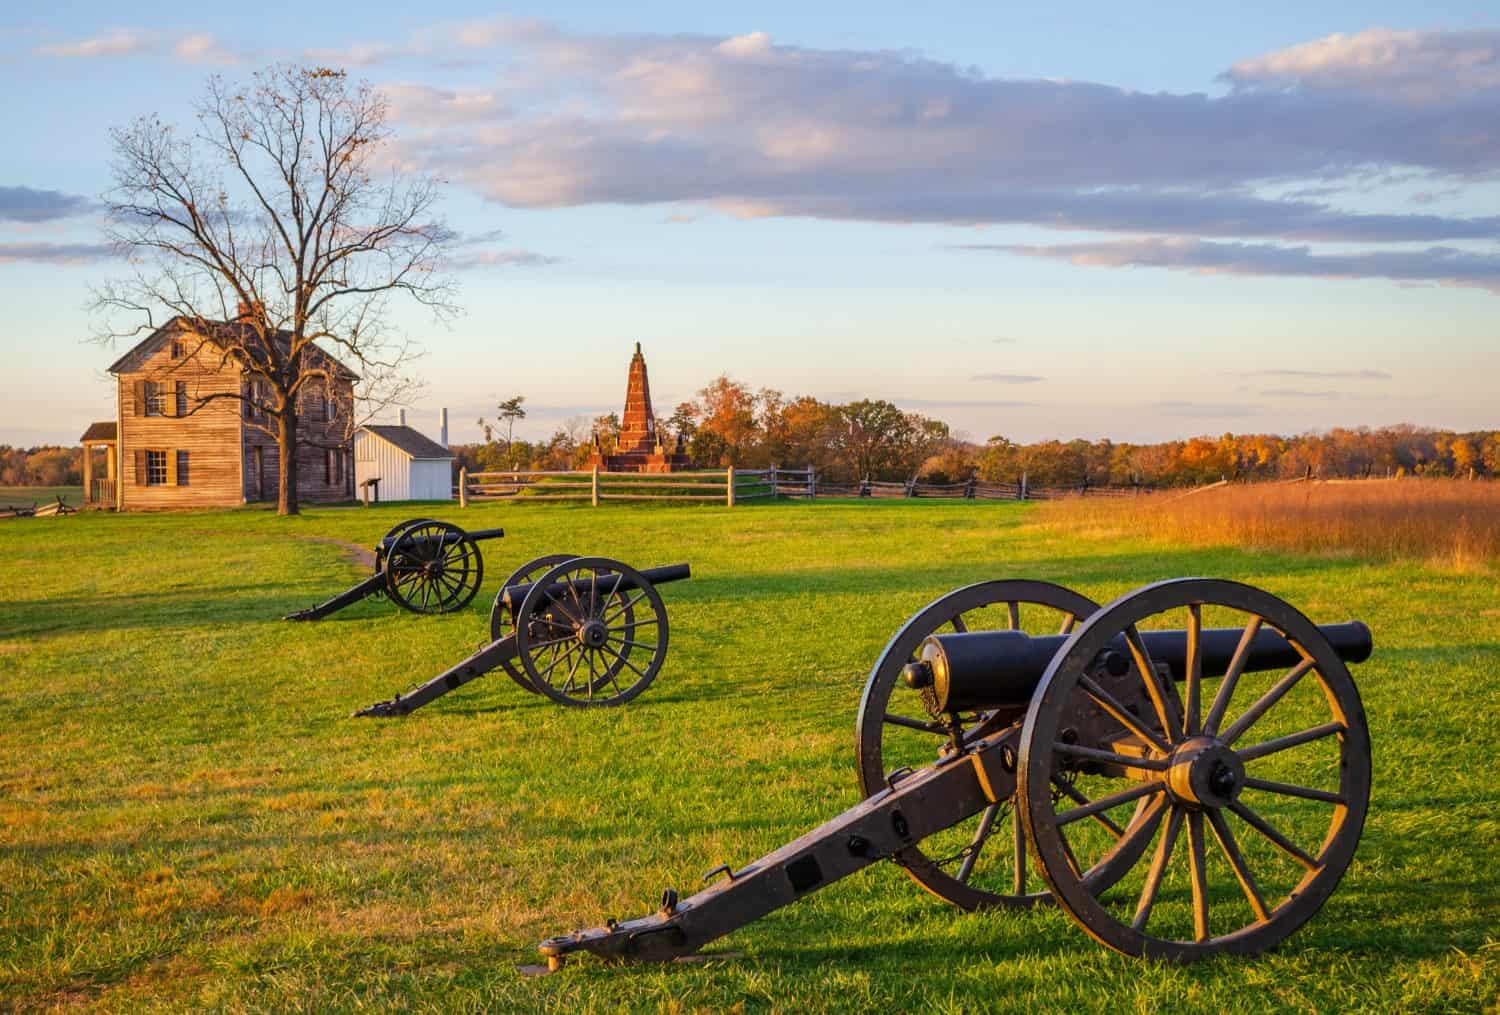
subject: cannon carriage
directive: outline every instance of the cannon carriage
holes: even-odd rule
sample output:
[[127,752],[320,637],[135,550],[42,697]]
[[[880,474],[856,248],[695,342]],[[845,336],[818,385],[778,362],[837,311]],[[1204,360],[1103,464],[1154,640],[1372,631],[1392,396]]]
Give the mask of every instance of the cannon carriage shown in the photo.
[[575,557],[561,554],[540,557],[516,569],[497,594],[491,613],[491,640],[470,656],[408,692],[355,711],[354,716],[377,717],[404,716],[443,695],[499,668],[523,689],[572,707],[606,707],[623,705],[641,694],[657,677],[668,651],[669,627],[666,609],[656,585],[690,578],[690,565],[682,564],[638,570],[606,557]]
[[505,536],[501,528],[467,531],[456,525],[434,519],[418,518],[399,522],[375,544],[373,573],[361,582],[318,605],[288,615],[284,619],[294,621],[315,621],[372,596],[383,595],[403,609],[418,614],[439,614],[460,611],[473,600],[483,581],[483,558],[479,542]]
[[1021,908],[1053,900],[1096,941],[1125,954],[1186,962],[1219,953],[1253,955],[1285,939],[1322,907],[1352,860],[1368,806],[1371,771],[1369,732],[1349,667],[1371,654],[1371,632],[1359,622],[1319,626],[1270,593],[1227,580],[1180,579],[1146,586],[1103,607],[1061,586],[1032,581],[987,581],[946,594],[910,619],[889,642],[868,677],[856,724],[856,760],[862,803],[739,870],[723,865],[709,876],[728,875],[686,899],[667,888],[656,913],[547,939],[539,947],[552,969],[580,951],[613,961],[664,961],[685,955],[782,906],[882,859],[893,860],[926,890],[962,908]]

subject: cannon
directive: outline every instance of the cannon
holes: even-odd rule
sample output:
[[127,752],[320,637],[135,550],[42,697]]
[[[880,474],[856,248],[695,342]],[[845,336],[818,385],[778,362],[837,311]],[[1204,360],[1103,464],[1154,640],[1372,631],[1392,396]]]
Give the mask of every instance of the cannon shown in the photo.
[[376,544],[374,571],[369,577],[323,603],[286,616],[285,620],[308,621],[320,619],[366,598],[383,594],[403,609],[420,614],[452,613],[466,607],[478,592],[483,578],[483,561],[479,541],[504,537],[503,528],[468,531],[447,522],[422,518],[403,521],[388,531]]
[[944,595],[910,619],[889,642],[868,677],[856,722],[856,758],[862,803],[738,870],[723,864],[704,878],[724,877],[685,900],[669,887],[652,915],[546,939],[538,947],[552,970],[578,952],[613,961],[664,961],[692,954],[705,944],[881,859],[890,859],[933,895],[964,908],[1024,908],[1051,900],[1100,944],[1129,955],[1186,962],[1217,954],[1253,955],[1280,943],[1319,910],[1350,864],[1361,833],[1370,794],[1371,760],[1367,722],[1348,665],[1367,659],[1373,647],[1369,628],[1358,622],[1318,626],[1278,597],[1238,582],[1190,577],[1147,585],[1101,608],[1076,592],[1043,581],[986,581]]
[[499,667],[525,690],[573,707],[606,707],[624,705],[644,691],[658,675],[667,653],[669,630],[666,610],[656,586],[690,578],[690,566],[682,564],[638,570],[605,557],[572,557],[561,554],[538,558],[518,568],[497,594],[491,613],[491,641],[473,654],[410,691],[355,711],[354,716],[377,717],[402,716]]

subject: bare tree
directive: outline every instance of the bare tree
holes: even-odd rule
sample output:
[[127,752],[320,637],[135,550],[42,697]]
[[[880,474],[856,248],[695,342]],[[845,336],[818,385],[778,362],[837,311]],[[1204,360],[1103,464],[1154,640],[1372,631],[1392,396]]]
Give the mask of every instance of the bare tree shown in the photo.
[[[131,272],[95,293],[98,310],[131,318],[123,328],[107,322],[97,336],[104,342],[154,332],[163,313],[204,351],[242,368],[250,380],[238,394],[212,394],[192,400],[191,413],[220,398],[248,402],[247,422],[275,438],[279,453],[279,513],[297,514],[298,394],[309,383],[331,389],[341,361],[362,377],[357,396],[369,407],[401,400],[414,386],[404,370],[417,350],[391,329],[387,311],[394,296],[410,298],[444,319],[454,313],[451,287],[439,270],[451,233],[435,218],[436,181],[390,166],[386,100],[366,83],[350,84],[343,71],[276,64],[241,86],[213,77],[196,109],[196,127],[186,134],[150,115],[112,133],[115,188],[108,197],[109,236],[129,258]],[[352,431],[356,416],[352,405],[345,416]]]

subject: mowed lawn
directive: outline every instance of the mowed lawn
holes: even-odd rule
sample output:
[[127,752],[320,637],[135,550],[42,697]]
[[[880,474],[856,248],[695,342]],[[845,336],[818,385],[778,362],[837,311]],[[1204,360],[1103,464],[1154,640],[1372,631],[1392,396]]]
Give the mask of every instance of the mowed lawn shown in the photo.
[[[1029,505],[922,501],[708,508],[517,506],[313,509],[289,521],[258,511],[0,521],[0,1007],[602,1010],[971,1011],[1067,1008],[1116,1012],[1318,1009],[1493,1011],[1500,982],[1500,600],[1495,573],[1128,542],[1068,541],[1042,527]],[[519,975],[543,937],[653,911],[664,886],[690,894],[703,872],[725,861],[738,867],[857,802],[852,729],[863,680],[887,638],[916,609],[959,584],[1006,575],[1053,579],[1104,601],[1150,580],[1189,574],[1232,577],[1270,588],[1322,622],[1361,617],[1375,630],[1376,656],[1356,670],[1376,746],[1374,798],[1361,850],[1345,881],[1313,922],[1267,957],[1172,967],[1106,953],[1057,911],[965,913],[922,892],[893,864],[880,864],[718,942],[709,951],[737,956],[687,966],[610,968],[586,957],[545,978]],[[437,673],[485,640],[489,602],[505,573],[527,557],[557,551],[613,555],[640,566],[690,561],[695,578],[661,588],[672,621],[672,648],[658,683],[623,710],[565,710],[492,674],[401,720],[349,719],[349,712]],[[363,576],[331,538],[369,544],[401,517],[436,511],[469,527],[506,526],[508,538],[485,544],[486,590],[465,613],[418,618],[371,600],[315,625],[278,620]]]

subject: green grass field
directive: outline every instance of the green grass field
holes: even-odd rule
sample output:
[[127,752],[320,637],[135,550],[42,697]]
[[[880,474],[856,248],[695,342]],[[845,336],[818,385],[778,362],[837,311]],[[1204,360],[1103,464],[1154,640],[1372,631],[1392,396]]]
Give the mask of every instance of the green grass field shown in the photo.
[[[130,516],[90,513],[43,524],[0,523],[0,1007],[604,1010],[964,1011],[1074,1009],[1095,1011],[1494,1010],[1500,982],[1500,793],[1500,601],[1493,573],[1114,541],[1069,542],[1039,525],[1030,505],[950,502],[816,503],[721,509],[490,505],[442,512],[469,527],[504,525],[511,535],[486,545],[486,592],[462,614],[421,619],[372,600],[316,625],[288,625],[279,616],[322,599],[362,575],[325,536],[368,545],[396,521],[432,507],[316,509],[289,521],[265,511]],[[541,937],[649,912],[666,885],[691,893],[701,873],[725,861],[738,867],[858,801],[851,733],[864,676],[892,631],[930,599],[960,584],[1002,575],[1050,578],[1104,601],[1150,580],[1187,574],[1233,577],[1269,588],[1323,622],[1361,617],[1376,631],[1377,655],[1356,670],[1375,740],[1375,792],[1360,855],[1315,921],[1267,957],[1174,967],[1123,958],[1099,948],[1057,911],[962,913],[919,890],[892,864],[880,864],[718,942],[710,951],[741,954],[700,964],[617,968],[582,959],[552,977],[519,976]],[[483,641],[489,595],[522,559],[558,550],[616,556],[639,566],[691,561],[695,578],[662,588],[673,626],[672,649],[658,683],[624,710],[565,710],[493,674],[402,720],[352,720],[348,712],[435,674]]]
[[77,507],[82,503],[83,490],[82,486],[61,486],[57,487],[37,486],[14,487],[10,486],[0,486],[0,505],[46,505],[61,496],[67,504]]

